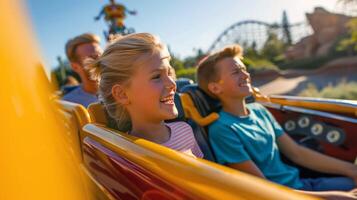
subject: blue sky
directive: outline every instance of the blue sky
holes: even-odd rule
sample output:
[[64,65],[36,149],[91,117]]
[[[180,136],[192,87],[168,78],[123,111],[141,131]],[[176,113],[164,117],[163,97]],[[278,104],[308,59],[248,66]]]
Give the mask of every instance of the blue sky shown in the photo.
[[[126,22],[127,26],[135,28],[136,32],[149,32],[158,35],[164,43],[168,44],[173,52],[180,57],[184,57],[193,54],[193,49],[200,48],[206,51],[222,31],[223,31],[229,26],[239,21],[249,19],[261,20],[268,22],[280,22],[283,10],[287,11],[290,22],[299,22],[305,20],[305,12],[312,12],[315,6],[322,6],[329,10],[334,10],[336,5],[335,0],[221,0],[118,0],[115,2],[124,4],[127,8],[138,11],[138,15],[134,16],[128,16]],[[47,67],[52,67],[57,64],[56,57],[59,55],[64,57],[64,45],[68,39],[84,32],[91,32],[103,36],[103,31],[106,27],[104,21],[94,21],[94,17],[98,14],[103,5],[108,3],[110,0],[27,0],[25,2],[41,49],[44,62]],[[103,47],[106,42],[102,39]]]

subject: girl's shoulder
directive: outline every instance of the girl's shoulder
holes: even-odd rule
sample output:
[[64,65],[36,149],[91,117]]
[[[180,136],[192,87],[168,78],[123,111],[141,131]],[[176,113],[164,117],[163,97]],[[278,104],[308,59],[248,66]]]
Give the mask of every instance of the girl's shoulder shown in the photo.
[[193,138],[193,131],[190,125],[185,122],[169,122],[171,123],[166,123],[166,127],[167,125],[170,129],[171,133],[169,141],[171,141],[168,143],[176,143],[177,141],[184,140],[189,138]]
[[174,122],[166,123],[166,125],[167,125],[171,128],[191,128],[189,124],[183,121],[176,121],[178,122]]

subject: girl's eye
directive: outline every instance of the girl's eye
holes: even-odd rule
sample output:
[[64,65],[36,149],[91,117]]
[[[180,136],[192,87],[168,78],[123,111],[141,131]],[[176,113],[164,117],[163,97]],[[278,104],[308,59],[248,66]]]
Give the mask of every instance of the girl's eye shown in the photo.
[[172,69],[168,70],[168,76],[172,76],[173,74],[172,70],[170,70]]
[[152,79],[159,79],[161,77],[160,74],[157,74],[153,76]]
[[237,70],[233,71],[232,75],[233,74],[238,74],[239,72],[240,71]]

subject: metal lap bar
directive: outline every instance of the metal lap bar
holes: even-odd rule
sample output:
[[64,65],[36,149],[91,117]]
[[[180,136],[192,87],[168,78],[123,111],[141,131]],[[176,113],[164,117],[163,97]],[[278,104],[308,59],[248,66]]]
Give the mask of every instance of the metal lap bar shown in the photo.
[[219,118],[219,116],[218,114],[214,112],[205,117],[201,116],[194,104],[189,94],[184,93],[180,95],[180,97],[184,111],[186,117],[191,119],[201,126],[206,126],[210,124]]

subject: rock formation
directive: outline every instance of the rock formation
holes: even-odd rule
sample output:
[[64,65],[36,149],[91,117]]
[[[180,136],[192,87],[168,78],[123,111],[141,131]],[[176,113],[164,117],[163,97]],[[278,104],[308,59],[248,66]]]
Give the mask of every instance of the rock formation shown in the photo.
[[332,13],[320,7],[315,8],[313,13],[309,14],[308,12],[306,15],[307,19],[313,31],[312,35],[302,38],[299,42],[292,46],[288,48],[285,54],[286,58],[290,60],[296,60],[316,56],[326,55],[330,50],[339,35],[345,34],[347,32],[346,23],[352,18],[345,15]]

